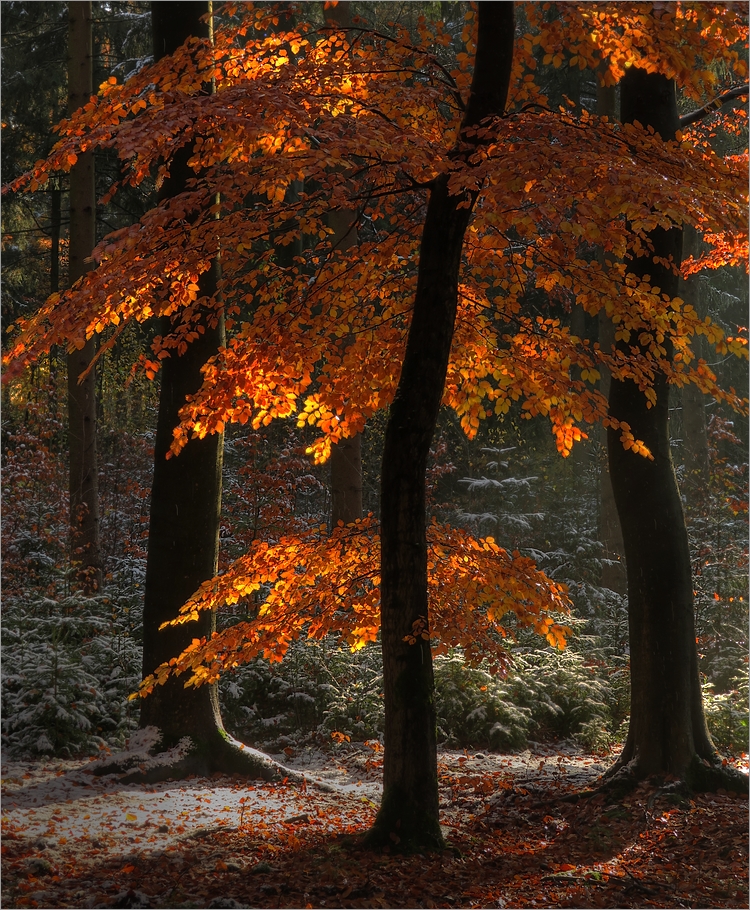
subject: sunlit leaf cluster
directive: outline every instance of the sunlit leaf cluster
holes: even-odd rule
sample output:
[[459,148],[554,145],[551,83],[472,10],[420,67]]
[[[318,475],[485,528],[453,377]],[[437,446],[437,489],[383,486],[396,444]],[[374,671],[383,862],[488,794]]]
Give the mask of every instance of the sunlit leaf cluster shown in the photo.
[[[177,625],[198,619],[199,612],[242,602],[249,618],[208,639],[194,639],[182,654],[163,665],[142,683],[141,694],[145,696],[171,673],[188,673],[187,686],[216,681],[223,669],[230,669],[260,656],[281,661],[292,641],[301,636],[317,639],[334,634],[356,651],[377,638],[380,623],[379,590],[380,543],[376,521],[371,517],[347,526],[340,525],[329,535],[325,527],[274,542],[258,541],[222,575],[205,582],[170,625]],[[434,522],[428,530],[428,584],[432,627],[421,626],[416,636],[433,636],[434,653],[441,654],[460,646],[471,663],[487,659],[495,670],[504,671],[510,660],[502,641],[516,628],[530,627],[555,647],[563,648],[570,630],[557,618],[570,610],[566,588],[543,575],[529,558],[502,549],[492,538],[476,539],[464,531]]]
[[[204,368],[204,386],[184,404],[171,448],[176,456],[190,439],[220,432],[232,421],[258,429],[282,417],[318,431],[308,451],[318,463],[327,460],[332,443],[361,431],[368,419],[391,402],[397,385],[415,287],[421,230],[431,182],[446,173],[452,193],[478,196],[465,241],[457,324],[444,398],[471,437],[485,418],[519,408],[524,416],[547,416],[563,456],[597,420],[619,428],[624,446],[650,456],[628,426],[609,419],[598,382],[604,367],[617,379],[632,378],[653,403],[653,378],[661,371],[678,387],[689,383],[738,408],[745,407],[733,390],[721,389],[707,360],[696,357],[692,341],[702,335],[719,354],[747,355],[743,330],[729,336],[691,306],[628,272],[634,258],[652,251],[650,235],[656,228],[693,226],[708,250],[684,271],[747,262],[747,155],[718,155],[695,126],[669,142],[638,124],[621,125],[576,109],[551,110],[536,84],[539,64],[593,69],[611,85],[635,64],[675,78],[684,96],[700,104],[745,76],[746,9],[734,4],[677,4],[652,17],[652,3],[523,4],[528,31],[516,41],[512,96],[507,116],[476,128],[467,154],[453,154],[472,65],[474,17],[469,13],[453,69],[442,62],[451,38],[440,25],[421,21],[417,38],[400,28],[382,34],[357,23],[347,31],[307,24],[301,9],[293,26],[270,5],[242,4],[224,9],[212,42],[196,40],[121,84],[112,76],[89,103],[61,126],[53,154],[9,189],[38,189],[88,149],[114,149],[121,163],[121,185],[166,179],[179,149],[188,149],[194,176],[187,190],[154,206],[138,223],[109,235],[94,251],[95,267],[73,289],[51,296],[34,317],[19,325],[5,360],[9,377],[55,345],[77,346],[102,333],[101,357],[130,322],[170,316],[171,330],[157,338],[141,366],[153,378],[165,357],[178,356],[204,329],[207,314],[226,316],[228,343]],[[280,658],[293,637],[337,632],[354,648],[377,636],[377,536],[368,522],[359,527],[254,546],[246,557],[202,588],[181,616],[250,598],[259,614],[212,641],[198,642],[173,664],[194,682],[215,680],[219,667],[260,654]],[[434,526],[431,553],[432,633],[442,644],[485,649],[500,617],[509,610],[558,645],[565,635],[544,610],[564,606],[564,594],[520,558]],[[575,306],[611,317],[619,347],[609,350],[572,334],[563,317]],[[358,244],[340,243],[328,221],[332,212],[348,212]],[[198,280],[218,259],[222,271],[215,296],[203,297]]]

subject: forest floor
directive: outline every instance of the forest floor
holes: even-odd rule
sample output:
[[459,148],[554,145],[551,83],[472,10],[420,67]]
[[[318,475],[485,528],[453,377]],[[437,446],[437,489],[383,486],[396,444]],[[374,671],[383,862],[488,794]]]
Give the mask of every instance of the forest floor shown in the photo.
[[748,906],[748,798],[721,791],[687,798],[644,784],[616,804],[598,797],[567,801],[562,798],[591,785],[613,759],[586,755],[566,745],[514,755],[454,751],[439,753],[441,819],[449,848],[440,854],[407,856],[360,850],[356,836],[372,824],[380,791],[383,752],[376,744],[343,745],[329,754],[306,750],[277,757],[289,767],[306,772],[305,783],[260,784],[223,776],[147,786],[120,784],[115,777],[94,777],[88,762],[6,763],[2,770],[2,907],[116,907],[193,908],[220,907],[575,907],[744,908]]

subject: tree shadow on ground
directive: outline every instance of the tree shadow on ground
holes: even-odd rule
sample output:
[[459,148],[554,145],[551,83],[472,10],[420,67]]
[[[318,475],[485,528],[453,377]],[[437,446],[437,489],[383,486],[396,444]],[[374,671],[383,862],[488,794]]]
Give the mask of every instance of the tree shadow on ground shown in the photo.
[[13,841],[5,857],[5,872],[16,877],[6,894],[5,906],[109,906],[194,907],[220,906],[275,907],[623,907],[739,907],[748,905],[748,797],[719,792],[688,797],[663,792],[646,782],[618,803],[607,803],[604,794],[569,802],[561,801],[559,791],[505,787],[495,792],[477,815],[449,812],[451,824],[446,829],[448,849],[438,854],[403,856],[393,852],[363,851],[358,838],[367,825],[365,819],[332,836],[307,815],[291,818],[271,832],[248,824],[238,828],[202,829],[164,850],[123,861],[123,857],[103,862],[94,875],[70,868],[35,874],[15,858]]

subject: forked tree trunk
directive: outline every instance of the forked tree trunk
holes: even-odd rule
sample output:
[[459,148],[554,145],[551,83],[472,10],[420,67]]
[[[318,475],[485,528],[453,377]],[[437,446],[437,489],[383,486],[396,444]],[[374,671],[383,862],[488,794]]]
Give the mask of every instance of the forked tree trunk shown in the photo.
[[[403,850],[440,848],[444,842],[439,824],[434,685],[430,643],[419,634],[428,624],[425,468],[443,392],[455,321],[462,246],[474,199],[449,195],[447,175],[441,175],[432,185],[421,242],[417,289],[400,380],[387,423],[382,464],[381,509],[381,623],[385,709],[385,739],[383,797],[376,821],[366,840],[373,845],[385,844]],[[514,4],[489,1],[478,5],[478,36],[474,76],[462,130],[504,112],[510,76],[514,36]],[[455,152],[468,159],[469,142],[462,136],[464,144]],[[404,638],[416,630],[417,644],[409,644]]]
[[[73,585],[89,595],[102,588],[102,568],[99,540],[98,467],[96,445],[96,380],[94,367],[82,380],[81,375],[90,367],[96,351],[96,343],[93,338],[67,356],[68,397],[69,489],[69,515],[71,564],[74,570]],[[95,245],[95,214],[94,153],[89,151],[80,155],[70,174],[69,281],[72,286],[90,267],[88,260]],[[88,101],[93,90],[92,16],[90,0],[79,0],[69,3],[68,88],[68,113],[71,114]]]
[[[194,638],[212,634],[214,626],[213,613],[204,612],[199,622],[159,631],[160,624],[174,618],[184,602],[217,571],[223,439],[218,433],[201,440],[191,440],[178,457],[166,458],[186,395],[196,393],[202,382],[201,367],[223,344],[223,322],[205,314],[202,332],[181,357],[174,354],[164,360],[156,437],[145,589],[143,667],[144,677],[184,649]],[[166,750],[184,742],[184,753],[175,763],[154,766],[144,774],[137,773],[131,777],[150,780],[221,771],[271,778],[276,774],[276,766],[227,737],[221,721],[216,686],[184,688],[183,679],[171,677],[164,686],[158,686],[141,704],[140,727],[156,727],[160,734],[159,749]],[[154,53],[157,59],[173,52],[190,36],[208,36],[208,24],[200,18],[210,11],[206,2],[156,2],[152,4]],[[193,173],[187,162],[193,150],[188,147],[177,152],[160,192],[160,201],[182,192]],[[200,294],[211,295],[216,288],[215,266],[200,278]],[[173,329],[169,319],[164,317],[161,331],[165,336]]]
[[[627,567],[631,677],[631,713],[629,730],[623,753],[613,772],[620,771],[633,779],[654,775],[674,775],[697,787],[707,787],[722,779],[722,786],[747,785],[747,780],[721,773],[721,764],[708,733],[702,707],[695,633],[690,556],[682,506],[670,453],[669,424],[669,386],[663,373],[655,373],[656,404],[648,409],[645,396],[632,381],[611,380],[610,414],[629,424],[635,436],[645,442],[653,456],[653,461],[622,448],[618,431],[608,430],[608,445],[612,483],[623,533]],[[660,75],[632,67],[622,81],[622,121],[652,125],[665,141],[673,138],[677,127],[675,83]],[[681,230],[652,232],[653,255],[636,260],[630,270],[637,276],[651,275],[651,283],[670,296],[677,295],[678,275],[663,262],[670,260],[679,268],[682,242]],[[667,337],[664,344],[670,354],[672,345]]]

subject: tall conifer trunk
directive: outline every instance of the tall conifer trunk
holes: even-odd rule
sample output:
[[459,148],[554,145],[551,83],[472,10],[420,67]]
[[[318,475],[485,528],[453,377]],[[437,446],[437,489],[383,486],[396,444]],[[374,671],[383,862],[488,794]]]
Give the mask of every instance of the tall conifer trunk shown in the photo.
[[[90,595],[101,588],[102,570],[99,537],[98,470],[96,444],[96,372],[91,366],[96,350],[96,341],[92,338],[67,356],[68,394],[68,410],[70,541],[71,563],[76,572],[72,584]],[[90,267],[88,260],[95,245],[95,215],[94,152],[89,151],[80,155],[70,174],[69,281],[72,286]],[[72,114],[90,99],[93,89],[92,15],[90,0],[78,0],[69,3],[68,90],[68,115]],[[88,374],[80,380],[80,376],[88,369]]]
[[[631,713],[629,731],[622,755],[613,771],[626,770],[633,778],[669,774],[685,779],[693,786],[732,785],[747,787],[747,779],[721,773],[721,764],[708,733],[702,707],[695,633],[690,555],[682,505],[670,453],[669,422],[669,385],[663,372],[654,376],[655,405],[648,408],[646,398],[633,381],[611,380],[610,415],[629,424],[635,437],[643,440],[653,454],[653,461],[622,447],[617,430],[608,430],[610,473],[624,540],[628,589],[631,675]],[[632,67],[622,81],[622,120],[653,126],[665,141],[673,138],[678,125],[675,84],[664,76]],[[630,270],[636,276],[650,275],[651,284],[670,296],[677,295],[679,277],[666,263],[671,261],[677,269],[681,262],[682,231],[658,229],[651,234],[653,254],[636,259]],[[667,336],[663,344],[671,357],[672,343]]]
[[[426,515],[425,475],[427,458],[441,402],[454,329],[463,238],[476,197],[450,196],[447,175],[441,175],[432,184],[421,242],[417,288],[401,375],[387,423],[383,453],[381,489],[381,623],[385,709],[384,783],[381,807],[367,840],[372,844],[387,844],[404,850],[441,847],[443,840],[439,823],[434,685],[430,644],[419,633],[428,626]],[[465,131],[489,117],[503,115],[508,91],[514,38],[514,4],[488,1],[478,5],[478,37],[473,80],[456,155],[468,160],[475,141]],[[409,644],[404,637],[417,631],[417,644]]]

